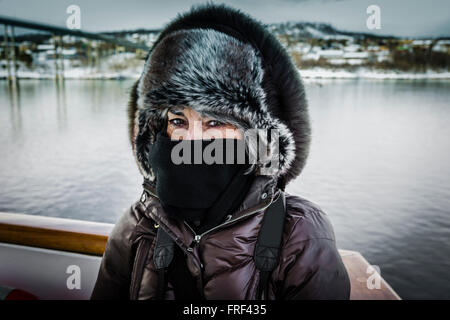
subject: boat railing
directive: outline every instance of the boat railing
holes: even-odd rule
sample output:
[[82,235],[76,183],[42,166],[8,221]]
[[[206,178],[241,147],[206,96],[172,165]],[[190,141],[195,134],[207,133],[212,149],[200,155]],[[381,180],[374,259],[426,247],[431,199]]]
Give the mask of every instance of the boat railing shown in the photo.
[[[0,262],[0,285],[6,285],[27,290],[43,299],[89,299],[96,279],[99,267],[109,234],[113,228],[113,224],[24,214],[0,212]],[[359,252],[347,250],[338,250],[350,277],[351,285],[351,300],[396,300],[401,299],[377,271]],[[81,273],[81,283],[80,288],[73,287],[69,282],[74,274],[74,270]]]

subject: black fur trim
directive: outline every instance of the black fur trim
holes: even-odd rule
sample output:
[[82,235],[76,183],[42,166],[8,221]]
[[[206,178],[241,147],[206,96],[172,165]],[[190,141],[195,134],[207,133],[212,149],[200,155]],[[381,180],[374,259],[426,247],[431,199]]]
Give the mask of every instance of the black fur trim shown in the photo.
[[[165,119],[165,110],[171,106],[183,104],[191,106],[197,110],[234,117],[253,128],[279,129],[281,133],[280,156],[280,170],[278,174],[278,187],[284,189],[285,185],[300,174],[306,162],[309,151],[311,131],[306,98],[302,81],[295,65],[276,37],[267,30],[262,23],[237,9],[221,4],[208,4],[195,5],[187,12],[180,14],[164,28],[149,53],[145,69],[140,80],[133,88],[129,105],[130,127],[130,136],[135,156],[142,174],[149,179],[152,175],[151,170],[146,161],[146,154],[151,145],[154,134],[161,128],[161,124]],[[233,72],[226,74],[227,68],[220,69],[220,60],[210,57],[212,50],[229,50],[222,57]],[[211,63],[193,66],[189,59],[195,54],[196,57],[203,54]],[[239,69],[232,69],[233,61],[238,66],[241,61],[245,66],[244,73],[233,76]],[[192,47],[196,45],[196,41],[211,41],[200,51]],[[218,35],[217,31],[230,37]],[[192,81],[189,85],[182,80]],[[213,103],[218,100],[222,103]],[[249,44],[253,50],[248,49]]]

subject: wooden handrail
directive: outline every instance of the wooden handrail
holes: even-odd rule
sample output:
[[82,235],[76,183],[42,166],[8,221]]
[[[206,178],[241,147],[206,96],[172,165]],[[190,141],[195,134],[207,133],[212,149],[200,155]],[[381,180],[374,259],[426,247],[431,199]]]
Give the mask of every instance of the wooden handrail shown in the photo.
[[0,242],[43,248],[59,250],[101,256],[105,248],[108,236],[114,225],[113,224],[93,222],[79,220],[39,216],[13,213],[6,213],[0,212]]
[[[349,275],[351,286],[351,293],[350,300],[401,300],[399,296],[382,277],[377,272],[375,275],[373,269],[368,271],[369,263],[358,251],[342,250],[340,248],[339,252]],[[369,289],[368,282],[371,282],[370,277],[379,277],[379,287]]]
[[[107,242],[108,236],[114,225],[113,224],[93,222],[70,219],[48,217],[11,213],[4,213],[0,212],[0,242],[50,249],[102,256]],[[351,284],[351,300],[358,300],[365,299],[376,300],[398,300],[400,298],[384,279],[380,275],[380,288],[376,289],[369,289],[367,284],[369,277],[374,275],[367,272],[370,265],[361,254],[355,251],[343,250],[338,250],[341,256],[350,278]]]

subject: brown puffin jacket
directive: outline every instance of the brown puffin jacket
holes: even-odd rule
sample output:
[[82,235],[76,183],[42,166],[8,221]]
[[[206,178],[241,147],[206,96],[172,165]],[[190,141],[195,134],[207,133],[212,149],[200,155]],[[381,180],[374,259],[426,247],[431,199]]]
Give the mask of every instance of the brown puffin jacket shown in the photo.
[[[153,251],[155,246],[157,227],[163,228],[183,251],[189,271],[196,280],[198,289],[206,299],[255,300],[259,277],[259,272],[255,267],[253,253],[265,210],[281,191],[275,188],[276,180],[270,176],[258,176],[255,180],[239,209],[220,225],[203,233],[199,243],[194,242],[195,234],[189,226],[167,216],[163,211],[156,195],[154,187],[150,184],[145,184],[142,197],[121,218],[115,226],[108,240],[95,287],[91,299],[155,299],[157,274],[153,260]],[[347,272],[336,247],[333,229],[326,215],[318,206],[303,198],[286,193],[286,217],[282,239],[282,246],[279,264],[272,273],[268,285],[268,299],[348,299],[350,295],[350,284]],[[165,299],[175,299],[173,288],[169,281]]]

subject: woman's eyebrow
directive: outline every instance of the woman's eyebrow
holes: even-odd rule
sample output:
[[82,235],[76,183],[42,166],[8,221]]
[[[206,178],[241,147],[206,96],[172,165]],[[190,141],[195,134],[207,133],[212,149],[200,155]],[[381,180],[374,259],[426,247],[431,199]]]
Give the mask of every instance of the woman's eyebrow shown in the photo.
[[171,112],[173,114],[185,117],[185,116],[182,110],[172,110],[168,111]]

